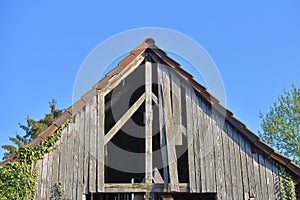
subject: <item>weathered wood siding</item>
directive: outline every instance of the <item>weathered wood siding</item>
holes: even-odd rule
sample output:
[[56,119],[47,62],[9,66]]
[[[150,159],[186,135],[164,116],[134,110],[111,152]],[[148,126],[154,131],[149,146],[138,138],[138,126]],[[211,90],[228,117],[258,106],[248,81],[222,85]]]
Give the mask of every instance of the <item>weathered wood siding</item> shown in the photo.
[[[175,148],[183,143],[182,137],[186,137],[188,152],[188,158],[189,180],[188,184],[189,192],[196,193],[217,193],[218,199],[238,200],[247,199],[265,200],[270,199],[280,199],[279,186],[279,170],[263,154],[253,147],[247,139],[219,115],[212,110],[208,103],[201,99],[189,85],[174,72],[158,64],[157,74],[158,81],[163,87],[158,91],[159,117],[163,120],[159,126],[165,126],[166,135],[160,139],[169,145],[164,149],[162,157],[164,164],[167,160],[176,158]],[[84,194],[99,192],[105,192],[104,173],[104,97],[105,93],[99,91],[87,102],[85,107],[73,116],[74,122],[64,129],[57,149],[47,155],[38,162],[38,179],[36,199],[50,199],[53,185],[60,183],[67,197],[73,199],[85,199]],[[170,179],[170,191],[179,192],[183,183],[179,183],[178,176],[181,172],[177,167],[176,159],[164,171],[169,170],[169,174],[164,173],[164,178]],[[176,97],[181,99],[175,102]],[[168,185],[165,180],[164,186]]]
[[[208,103],[201,99],[191,87],[184,82],[181,78],[179,83],[177,79],[172,78],[172,83],[165,81],[161,84],[171,84],[162,86],[165,88],[175,88],[174,85],[179,84],[176,88],[180,88],[182,84],[185,89],[186,98],[185,105],[186,110],[174,111],[176,109],[181,109],[181,106],[172,107],[173,112],[186,114],[187,121],[186,128],[188,140],[189,183],[191,192],[210,192],[218,194],[218,199],[231,199],[235,200],[248,199],[259,199],[263,200],[272,199],[280,199],[278,168],[265,156],[257,149],[252,147],[251,142],[247,139],[233,127],[222,118],[219,114],[215,113]],[[174,70],[167,70],[161,66],[165,80],[176,76]],[[172,120],[172,117],[167,118]],[[173,131],[173,134],[177,133]]]
[[73,117],[73,123],[71,123],[63,130],[61,139],[58,142],[58,148],[45,156],[46,157],[38,162],[38,179],[36,199],[50,199],[53,185],[60,184],[67,197],[71,199],[84,199],[83,193],[84,194],[103,190],[103,166],[103,162],[98,162],[103,152],[103,148],[97,148],[99,139],[103,143],[103,137],[98,139],[98,136],[103,134],[98,130],[104,130],[97,127],[102,125],[100,124],[104,116],[99,116],[104,106],[103,102],[100,102],[101,107],[97,106],[103,95],[99,95],[99,99],[96,95],[91,101],[87,103],[85,107]]

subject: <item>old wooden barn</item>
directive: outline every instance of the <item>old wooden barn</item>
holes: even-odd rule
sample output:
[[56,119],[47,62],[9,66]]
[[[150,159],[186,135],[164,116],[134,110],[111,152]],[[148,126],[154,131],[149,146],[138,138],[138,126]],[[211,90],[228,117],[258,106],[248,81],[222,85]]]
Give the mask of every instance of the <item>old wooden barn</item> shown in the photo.
[[[280,188],[280,173],[282,168],[291,174],[295,185],[300,181],[300,169],[287,158],[277,153],[257,136],[249,130],[225,108],[204,87],[194,80],[192,76],[155,44],[154,39],[148,38],[134,50],[77,102],[73,105],[53,124],[30,144],[35,145],[50,135],[68,119],[72,117],[72,121],[64,130],[61,138],[59,147],[38,162],[38,179],[36,199],[50,199],[52,186],[59,183],[68,198],[75,200],[109,199],[114,200],[150,199],[155,200],[183,200],[190,199],[207,200],[224,199],[233,200],[254,199],[258,200],[281,199],[282,194]],[[3,164],[11,161],[7,160]]]

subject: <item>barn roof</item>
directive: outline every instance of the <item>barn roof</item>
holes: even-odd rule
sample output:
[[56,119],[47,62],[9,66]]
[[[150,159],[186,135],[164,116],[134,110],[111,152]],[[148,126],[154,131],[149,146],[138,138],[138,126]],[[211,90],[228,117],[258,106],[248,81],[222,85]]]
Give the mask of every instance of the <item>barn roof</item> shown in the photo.
[[[262,151],[263,153],[287,168],[297,176],[300,178],[300,170],[299,166],[295,165],[290,159],[278,153],[271,147],[262,141],[261,138],[247,128],[246,125],[233,116],[233,113],[222,105],[219,100],[209,93],[205,87],[196,81],[192,75],[188,72],[183,69],[180,64],[167,55],[168,54],[157,46],[152,38],[147,38],[145,41],[133,50],[130,53],[126,58],[119,62],[117,66],[105,75],[105,77],[94,85],[92,89],[82,96],[81,99],[68,108],[66,110],[63,115],[59,117],[56,121],[45,130],[41,133],[32,141],[28,145],[35,147],[43,140],[47,139],[50,136],[65,122],[83,108],[90,99],[96,95],[96,91],[102,88],[108,84],[110,79],[119,74],[122,70],[128,66],[139,56],[146,52],[147,49],[151,49],[151,52],[157,57],[163,61],[167,65],[174,70],[193,87],[195,91],[215,110],[221,114],[225,115],[225,120],[234,127],[256,147]],[[12,161],[16,160],[19,156],[11,156],[6,160],[0,163],[0,167],[1,166],[5,165]]]

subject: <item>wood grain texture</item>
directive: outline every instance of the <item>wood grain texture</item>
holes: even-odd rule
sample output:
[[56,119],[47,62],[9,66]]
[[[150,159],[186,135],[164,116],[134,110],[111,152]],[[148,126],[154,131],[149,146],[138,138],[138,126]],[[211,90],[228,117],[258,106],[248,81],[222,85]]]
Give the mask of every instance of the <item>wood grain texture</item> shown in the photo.
[[214,126],[213,132],[214,130],[217,134],[217,136],[215,146],[216,152],[215,150],[216,159],[216,163],[215,161],[216,167],[216,183],[217,187],[218,199],[226,199],[226,190],[225,186],[226,182],[225,183],[224,164],[223,143],[222,138],[222,130],[218,127],[222,126],[221,121],[216,115],[216,119],[215,119],[218,125],[219,126]]
[[159,116],[160,144],[162,157],[163,171],[164,186],[164,190],[167,191],[169,183],[169,179],[168,160],[167,153],[165,125],[165,116],[164,109],[163,90],[163,77],[162,67],[159,65],[158,64],[157,71],[158,91],[158,98]]
[[104,174],[105,167],[104,152],[104,145],[105,125],[105,104],[104,93],[101,91],[99,91],[98,94],[98,127],[97,144],[98,142],[97,148],[98,148],[97,152],[98,152],[97,156],[98,160],[97,171],[97,191],[99,192],[103,192],[104,190],[104,179],[105,181]]
[[189,176],[190,192],[196,192],[197,188],[196,189],[195,171],[196,169],[195,169],[194,145],[193,124],[192,120],[193,116],[192,107],[192,99],[191,94],[192,92],[190,87],[186,85],[185,87],[186,95],[186,108],[187,128],[187,134],[188,158]]
[[96,150],[97,126],[97,97],[95,97],[97,96],[93,97],[91,102],[90,103],[90,128],[90,134],[89,147],[90,151],[89,160],[89,192],[93,193],[96,192],[96,169],[97,159]]
[[164,117],[166,121],[165,125],[166,131],[167,147],[168,161],[170,180],[170,185],[171,191],[179,191],[178,184],[179,183],[178,179],[177,160],[175,146],[175,140],[173,136],[173,131],[174,129],[172,121],[172,110],[171,105],[170,84],[170,77],[168,72],[166,68],[162,68],[163,74],[163,96],[165,113],[165,117]]
[[203,186],[206,188],[205,186],[206,182],[202,182],[201,179],[201,174],[199,170],[200,168],[200,155],[199,157],[200,145],[203,145],[198,142],[199,141],[198,124],[198,119],[200,120],[198,117],[198,101],[196,96],[194,92],[192,90],[191,95],[192,113],[192,131],[193,137],[192,135],[193,141],[193,147],[195,148],[191,149],[194,151],[194,158],[195,176],[195,180],[196,192],[200,192],[203,188]]
[[148,183],[152,183],[152,164],[153,166],[152,159],[152,114],[153,116],[152,109],[152,66],[150,61],[146,61],[145,66],[145,123],[145,152],[145,182]]

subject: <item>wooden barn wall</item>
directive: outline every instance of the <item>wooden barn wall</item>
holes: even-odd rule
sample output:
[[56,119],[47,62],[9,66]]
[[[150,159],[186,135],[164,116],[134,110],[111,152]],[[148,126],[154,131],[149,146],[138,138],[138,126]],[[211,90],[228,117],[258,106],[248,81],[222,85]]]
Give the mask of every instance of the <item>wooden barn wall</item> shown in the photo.
[[[179,84],[176,88],[184,88],[186,96],[184,101],[186,102],[186,106],[172,106],[173,113],[186,113],[187,122],[186,127],[188,146],[188,156],[190,191],[203,193],[208,192],[217,193],[219,199],[237,200],[246,199],[258,199],[263,200],[272,199],[280,199],[279,182],[279,169],[265,156],[257,149],[253,148],[249,140],[247,139],[219,115],[212,111],[211,106],[198,96],[190,86],[186,85],[183,79],[178,82],[176,75],[173,70],[169,70],[162,66],[158,67],[158,75],[163,77],[162,85],[166,88],[172,88],[172,93],[181,93],[174,91],[174,84]],[[176,121],[176,117],[170,116],[169,118]],[[178,126],[178,121],[174,125],[174,130]],[[175,130],[173,134],[179,134]],[[174,109],[182,109],[176,111]]]
[[98,98],[96,95],[91,101],[87,103],[83,110],[77,113],[73,118],[73,122],[68,125],[63,131],[60,141],[58,141],[58,148],[45,156],[46,157],[38,162],[38,178],[36,199],[50,199],[53,189],[52,189],[55,184],[60,184],[68,199],[84,199],[83,193],[96,192],[96,190],[100,190],[100,186],[103,185],[101,162],[97,163],[101,154],[102,148],[97,145],[97,143],[102,143],[97,130],[102,118],[98,118]]
[[231,125],[227,123],[219,116],[213,113],[211,108],[200,98],[192,96],[192,103],[193,107],[188,114],[193,116],[194,149],[195,154],[194,156],[195,168],[196,192],[216,192],[218,195],[218,199],[247,199],[251,198],[262,199],[280,199],[279,192],[279,170],[264,156],[256,149],[252,149],[250,141],[245,138],[235,129]]
[[[166,118],[175,120],[175,129],[170,130],[184,130],[187,139],[188,149],[189,187],[191,192],[200,193],[217,193],[219,199],[239,200],[244,199],[280,199],[279,186],[279,170],[264,156],[256,149],[252,149],[250,141],[243,137],[236,129],[226,122],[222,121],[221,117],[213,113],[209,105],[202,99],[174,73],[159,65],[157,72],[162,84],[166,87],[176,89],[177,94],[183,94],[180,90],[184,89],[185,97],[180,102],[176,107],[173,100],[172,110],[166,113],[173,116],[167,116]],[[104,152],[103,133],[99,131],[104,129],[103,96],[98,94],[79,112],[73,117],[74,122],[64,129],[57,149],[45,156],[46,157],[38,162],[38,179],[36,199],[49,199],[51,196],[52,187],[59,182],[67,197],[71,199],[83,199],[85,193],[103,191],[104,185],[104,170],[102,161]],[[171,169],[170,177],[170,181],[174,183],[178,183],[178,177],[174,177],[174,174],[180,173],[175,166],[168,167]],[[177,118],[179,112],[186,116],[186,124],[183,124],[183,117]],[[171,184],[172,190],[176,191],[179,187]],[[173,94],[167,91],[167,95]],[[166,95],[164,90],[162,95]],[[169,121],[170,125],[173,121]],[[172,134],[177,132],[173,131]]]

